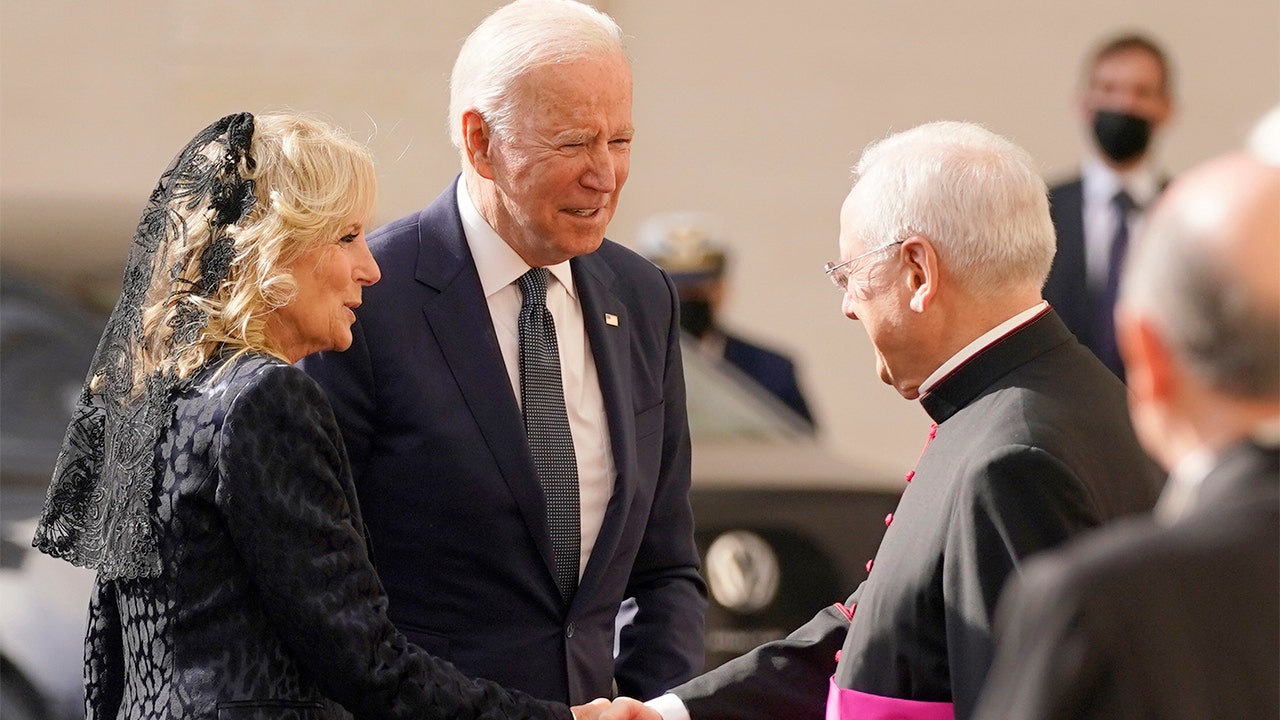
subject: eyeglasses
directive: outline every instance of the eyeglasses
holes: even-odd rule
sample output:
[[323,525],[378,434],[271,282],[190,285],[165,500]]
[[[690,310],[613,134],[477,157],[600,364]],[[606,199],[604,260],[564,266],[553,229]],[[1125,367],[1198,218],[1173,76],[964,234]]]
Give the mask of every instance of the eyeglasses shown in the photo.
[[857,261],[903,243],[906,240],[898,240],[869,251],[865,252],[850,259],[839,263],[826,263],[823,268],[824,272],[841,292],[847,292],[849,278],[854,268],[850,266]]

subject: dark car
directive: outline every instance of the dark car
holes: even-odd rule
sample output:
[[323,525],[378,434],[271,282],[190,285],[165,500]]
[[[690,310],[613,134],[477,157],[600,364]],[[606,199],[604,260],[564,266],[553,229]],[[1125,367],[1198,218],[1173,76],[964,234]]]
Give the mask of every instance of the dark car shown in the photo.
[[866,563],[875,553],[901,490],[901,481],[862,471],[833,455],[814,438],[803,421],[746,376],[724,362],[702,354],[692,342],[683,346],[690,422],[693,444],[693,482],[691,498],[696,524],[696,535],[711,599],[707,615],[706,666],[708,670],[764,642],[785,636],[827,605],[843,601],[867,575]]

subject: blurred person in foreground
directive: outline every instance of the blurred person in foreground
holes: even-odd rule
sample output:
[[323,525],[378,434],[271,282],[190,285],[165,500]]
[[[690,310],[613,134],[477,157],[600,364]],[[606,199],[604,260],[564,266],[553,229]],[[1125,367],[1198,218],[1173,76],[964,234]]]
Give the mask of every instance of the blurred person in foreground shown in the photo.
[[1090,151],[1083,160],[1080,175],[1049,189],[1051,212],[1057,238],[1057,253],[1042,293],[1071,331],[1119,377],[1124,377],[1115,341],[1113,311],[1128,241],[1139,228],[1145,211],[1168,181],[1155,165],[1153,148],[1157,138],[1174,112],[1171,65],[1165,52],[1153,39],[1141,34],[1129,33],[1107,39],[1092,53],[1085,68],[1079,99],[1079,111],[1089,137]]
[[728,364],[792,411],[805,431],[814,431],[814,421],[799,383],[794,362],[787,355],[759,344],[725,328],[718,317],[727,292],[726,267],[729,260],[726,250],[715,242],[711,234],[712,218],[693,213],[664,213],[651,218],[642,225],[640,234],[649,258],[669,273],[677,288],[680,305],[681,328],[695,340],[697,349],[708,357]]
[[1027,557],[1110,519],[1151,508],[1158,492],[1159,474],[1137,443],[1126,411],[1124,386],[1082,346],[1038,294],[1053,254],[1053,238],[1044,185],[1026,151],[977,125],[939,121],[897,134],[868,147],[855,167],[855,183],[840,213],[840,262],[827,265],[827,273],[841,291],[844,315],[861,322],[874,347],[879,376],[908,400],[918,400],[934,421],[923,452],[912,471],[864,582],[845,602],[831,605],[785,639],[764,645],[644,705],[620,698],[601,718],[685,718],[969,718],[994,652],[990,625],[999,592]]
[[363,236],[377,195],[372,163],[366,149],[325,124],[293,114],[225,116],[195,137],[161,176],[136,231],[119,300],[108,322],[64,442],[34,543],[42,551],[97,571],[86,641],[86,716],[92,718],[360,717],[397,718],[570,718],[570,710],[464,677],[459,671],[407,642],[386,617],[387,600],[370,560],[361,516],[337,425],[320,388],[291,362],[320,349],[347,349],[362,289],[380,278]]
[[1036,559],[1002,599],[998,618],[999,652],[979,713],[987,719],[1126,718],[1280,718],[1280,161],[1280,112],[1274,112],[1259,138],[1270,149],[1271,163],[1241,152],[1210,160],[1175,180],[1156,206],[1127,266],[1116,320],[1129,380],[1131,410],[1141,442],[1172,473],[1153,516],[1128,521],[1084,537],[1062,551]]
[[[411,640],[465,671],[546,699],[578,703],[615,692],[650,697],[694,675],[702,665],[705,599],[689,501],[690,451],[675,288],[660,268],[604,237],[628,175],[632,137],[632,77],[619,26],[606,15],[573,0],[517,0],[486,17],[463,44],[452,74],[449,125],[463,171],[430,206],[372,232],[368,245],[383,270],[383,281],[366,292],[350,352],[316,354],[301,363],[330,396],[346,444],[394,622]],[[621,630],[615,659],[615,619],[626,598],[635,598],[635,619]]]

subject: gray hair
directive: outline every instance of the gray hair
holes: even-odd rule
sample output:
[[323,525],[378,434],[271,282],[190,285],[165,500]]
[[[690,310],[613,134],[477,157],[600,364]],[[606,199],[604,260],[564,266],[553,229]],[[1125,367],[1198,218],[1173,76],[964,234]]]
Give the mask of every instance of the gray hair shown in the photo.
[[1045,282],[1055,250],[1055,235],[1048,208],[1046,185],[1036,170],[1029,152],[976,124],[944,121],[922,125],[868,145],[854,169],[855,183],[874,176],[865,216],[858,227],[867,248],[886,245],[917,234],[929,239],[947,266],[979,297],[996,297],[1015,287],[1032,285],[1038,290]]
[[611,53],[624,54],[622,30],[607,14],[574,0],[516,0],[487,16],[466,39],[453,67],[450,84],[451,91],[448,124],[452,143],[461,151],[465,146],[460,118],[469,108],[478,111],[495,134],[506,135],[511,128],[513,111],[518,98],[515,88],[519,79],[533,68]]
[[[1188,365],[1188,369],[1217,392],[1242,398],[1274,401],[1280,393],[1280,317],[1275,296],[1240,280],[1213,240],[1216,223],[1188,222],[1186,212],[1167,212],[1162,206],[1152,213],[1139,241],[1130,247],[1121,287],[1121,302],[1151,320],[1172,352]],[[1280,115],[1260,125],[1251,140],[1252,157],[1276,169],[1276,156],[1269,154],[1280,147]]]

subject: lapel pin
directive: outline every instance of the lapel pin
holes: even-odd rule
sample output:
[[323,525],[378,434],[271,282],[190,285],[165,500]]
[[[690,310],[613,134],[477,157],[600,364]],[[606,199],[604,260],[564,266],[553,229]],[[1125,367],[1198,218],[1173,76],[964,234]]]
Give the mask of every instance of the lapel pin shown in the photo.
[[615,327],[619,325],[619,321],[618,316],[610,313],[605,313],[604,318],[607,325]]

